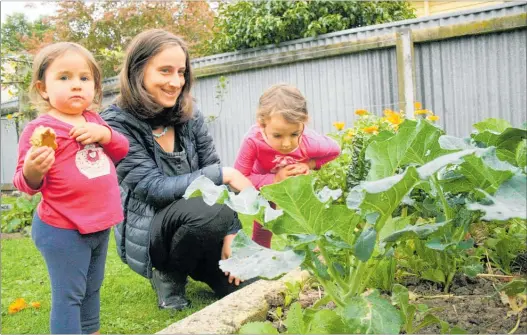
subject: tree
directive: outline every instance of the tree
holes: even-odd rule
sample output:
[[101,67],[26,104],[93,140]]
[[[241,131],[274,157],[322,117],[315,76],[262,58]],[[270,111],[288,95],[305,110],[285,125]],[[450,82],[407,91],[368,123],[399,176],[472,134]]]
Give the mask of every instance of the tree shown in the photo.
[[18,95],[19,99],[19,111],[15,116],[27,113],[31,116],[34,116],[27,102],[27,94],[31,78],[32,52],[37,49],[42,45],[51,41],[52,37],[52,27],[42,18],[30,23],[23,13],[16,13],[6,17],[6,21],[2,24],[0,33],[2,37],[1,42],[0,64],[2,89],[7,88],[11,95]]
[[84,46],[93,53],[103,69],[104,78],[116,75],[123,56],[125,47],[136,35],[145,30],[155,28],[161,28],[180,36],[188,43],[191,55],[195,58],[206,54],[206,42],[212,38],[212,31],[214,15],[206,2],[182,1],[177,2],[119,1],[86,2],[82,1],[66,1],[58,3],[57,14],[49,18],[51,23],[55,28],[55,34],[56,40],[76,42]]
[[[31,22],[20,12],[7,17],[1,28],[1,45],[2,87],[6,87],[14,94],[19,93],[20,103],[26,100],[20,95],[27,91],[30,81],[32,57],[42,46],[52,42],[67,41],[79,43],[92,52],[102,69],[104,78],[112,77],[117,74],[124,55],[124,50],[133,37],[145,30],[153,28],[161,28],[180,36],[187,42],[192,57],[208,55],[208,43],[213,35],[214,12],[210,8],[207,2],[201,1],[156,2],[146,1],[97,1],[93,2],[77,1],[63,1],[57,3],[56,14]],[[30,118],[34,115],[28,108],[26,117]],[[25,107],[19,104],[23,110]]]
[[272,0],[268,1],[241,1],[229,3],[225,2],[220,4],[215,24],[216,29],[214,38],[209,47],[216,53],[226,52],[278,43],[352,28],[406,19],[415,17],[413,9],[407,1],[306,1],[302,0],[286,1]]

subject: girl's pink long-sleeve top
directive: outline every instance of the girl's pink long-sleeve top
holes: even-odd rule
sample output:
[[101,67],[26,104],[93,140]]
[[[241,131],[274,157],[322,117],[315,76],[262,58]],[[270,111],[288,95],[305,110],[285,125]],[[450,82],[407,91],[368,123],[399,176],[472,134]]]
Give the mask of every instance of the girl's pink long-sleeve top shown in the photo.
[[[85,110],[83,114],[87,122],[95,123],[108,127],[111,132],[111,139],[109,143],[102,145],[95,143],[84,146],[68,135],[73,126],[48,115],[43,115],[29,123],[24,129],[19,139],[18,162],[13,182],[16,188],[23,192],[32,195],[38,192],[42,192],[42,200],[38,206],[37,212],[41,220],[50,225],[58,228],[78,230],[82,234],[91,233],[104,230],[122,221],[123,214],[117,177],[114,164],[126,156],[129,148],[128,140],[121,134],[111,129],[99,115]],[[23,167],[26,154],[31,147],[30,138],[35,128],[41,125],[55,130],[58,147],[55,152],[55,162],[44,178],[40,188],[32,189],[28,184],[23,174]]]
[[340,153],[340,148],[337,142],[327,136],[321,135],[310,129],[306,128],[301,136],[299,148],[290,153],[285,155],[275,150],[265,141],[258,125],[253,125],[245,137],[242,144],[235,162],[234,167],[250,179],[255,188],[259,189],[264,186],[273,183],[275,174],[281,167],[300,162],[306,162],[313,158],[316,163],[316,169],[318,169],[324,164],[336,158]]

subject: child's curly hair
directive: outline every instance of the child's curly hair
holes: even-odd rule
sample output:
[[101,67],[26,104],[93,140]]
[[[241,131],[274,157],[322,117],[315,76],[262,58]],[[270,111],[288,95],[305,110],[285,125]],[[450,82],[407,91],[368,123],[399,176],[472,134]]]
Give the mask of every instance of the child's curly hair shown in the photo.
[[304,123],[308,121],[307,101],[300,91],[295,87],[291,85],[282,83],[274,85],[267,89],[260,98],[257,113],[257,121],[264,127],[266,122],[273,114],[280,114],[287,122],[294,123]]

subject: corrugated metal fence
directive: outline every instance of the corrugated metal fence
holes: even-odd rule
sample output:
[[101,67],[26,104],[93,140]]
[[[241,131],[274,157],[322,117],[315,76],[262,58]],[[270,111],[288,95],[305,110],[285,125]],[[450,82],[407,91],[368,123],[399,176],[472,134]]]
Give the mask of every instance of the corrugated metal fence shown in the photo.
[[[331,131],[333,121],[342,121],[350,125],[355,120],[354,109],[364,108],[379,115],[384,108],[404,108],[404,97],[400,90],[401,80],[411,80],[415,90],[415,99],[441,117],[440,123],[451,135],[466,136],[471,130],[471,125],[487,117],[501,117],[518,126],[526,121],[527,91],[527,2],[519,2],[492,7],[354,29],[272,46],[212,56],[194,60],[193,64],[198,80],[193,92],[200,108],[206,116],[219,116],[208,125],[224,164],[232,164],[244,134],[254,121],[258,98],[267,87],[278,82],[286,82],[296,85],[307,98],[312,128],[324,133]],[[2,124],[2,183],[10,183],[16,158],[16,134],[9,125]],[[398,46],[398,32],[410,32],[413,48],[412,58],[403,60],[412,62],[415,69],[413,73],[402,73],[403,69],[398,62],[402,55]],[[227,78],[226,92],[218,99],[217,88],[221,75]],[[2,103],[2,115],[16,108],[16,102]],[[116,80],[112,78],[105,82],[107,87],[114,87]],[[111,101],[113,92],[109,89],[105,102]]]

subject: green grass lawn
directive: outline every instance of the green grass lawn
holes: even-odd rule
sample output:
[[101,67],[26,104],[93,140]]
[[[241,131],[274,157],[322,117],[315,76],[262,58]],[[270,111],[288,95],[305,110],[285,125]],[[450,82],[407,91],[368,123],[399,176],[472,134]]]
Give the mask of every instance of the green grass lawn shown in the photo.
[[[207,306],[216,300],[210,288],[205,284],[198,282],[190,281],[187,290],[187,295],[193,304],[192,308],[179,312],[175,312],[158,309],[155,293],[147,280],[134,272],[120,260],[117,254],[113,234],[110,239],[110,243],[106,267],[106,274],[101,293],[101,333],[154,333],[183,318]],[[1,240],[1,334],[16,334],[29,333],[38,334],[49,333],[49,318],[51,299],[50,285],[44,260],[29,237],[7,240]],[[28,304],[34,301],[41,302],[41,309],[27,308],[16,314],[8,315],[8,307],[17,298],[24,298]]]
[[[216,299],[212,291],[206,284],[190,280],[187,289],[187,297],[192,303],[192,308],[178,312],[167,311],[158,309],[156,296],[148,280],[137,274],[121,261],[116,252],[115,240],[112,232],[110,236],[110,242],[106,266],[106,273],[101,292],[101,333],[119,333],[136,334],[154,333],[183,318],[213,303]],[[44,261],[30,237],[1,241],[1,334],[16,334],[31,333],[36,334],[49,333],[49,318],[51,299],[50,283]],[[41,302],[41,309],[27,308],[16,314],[8,315],[8,307],[16,298],[24,298],[28,304],[34,301]],[[245,221],[243,230],[249,237],[252,233],[252,222],[243,220],[241,215],[241,220]],[[273,249],[282,249],[283,243],[277,236],[273,241]]]

